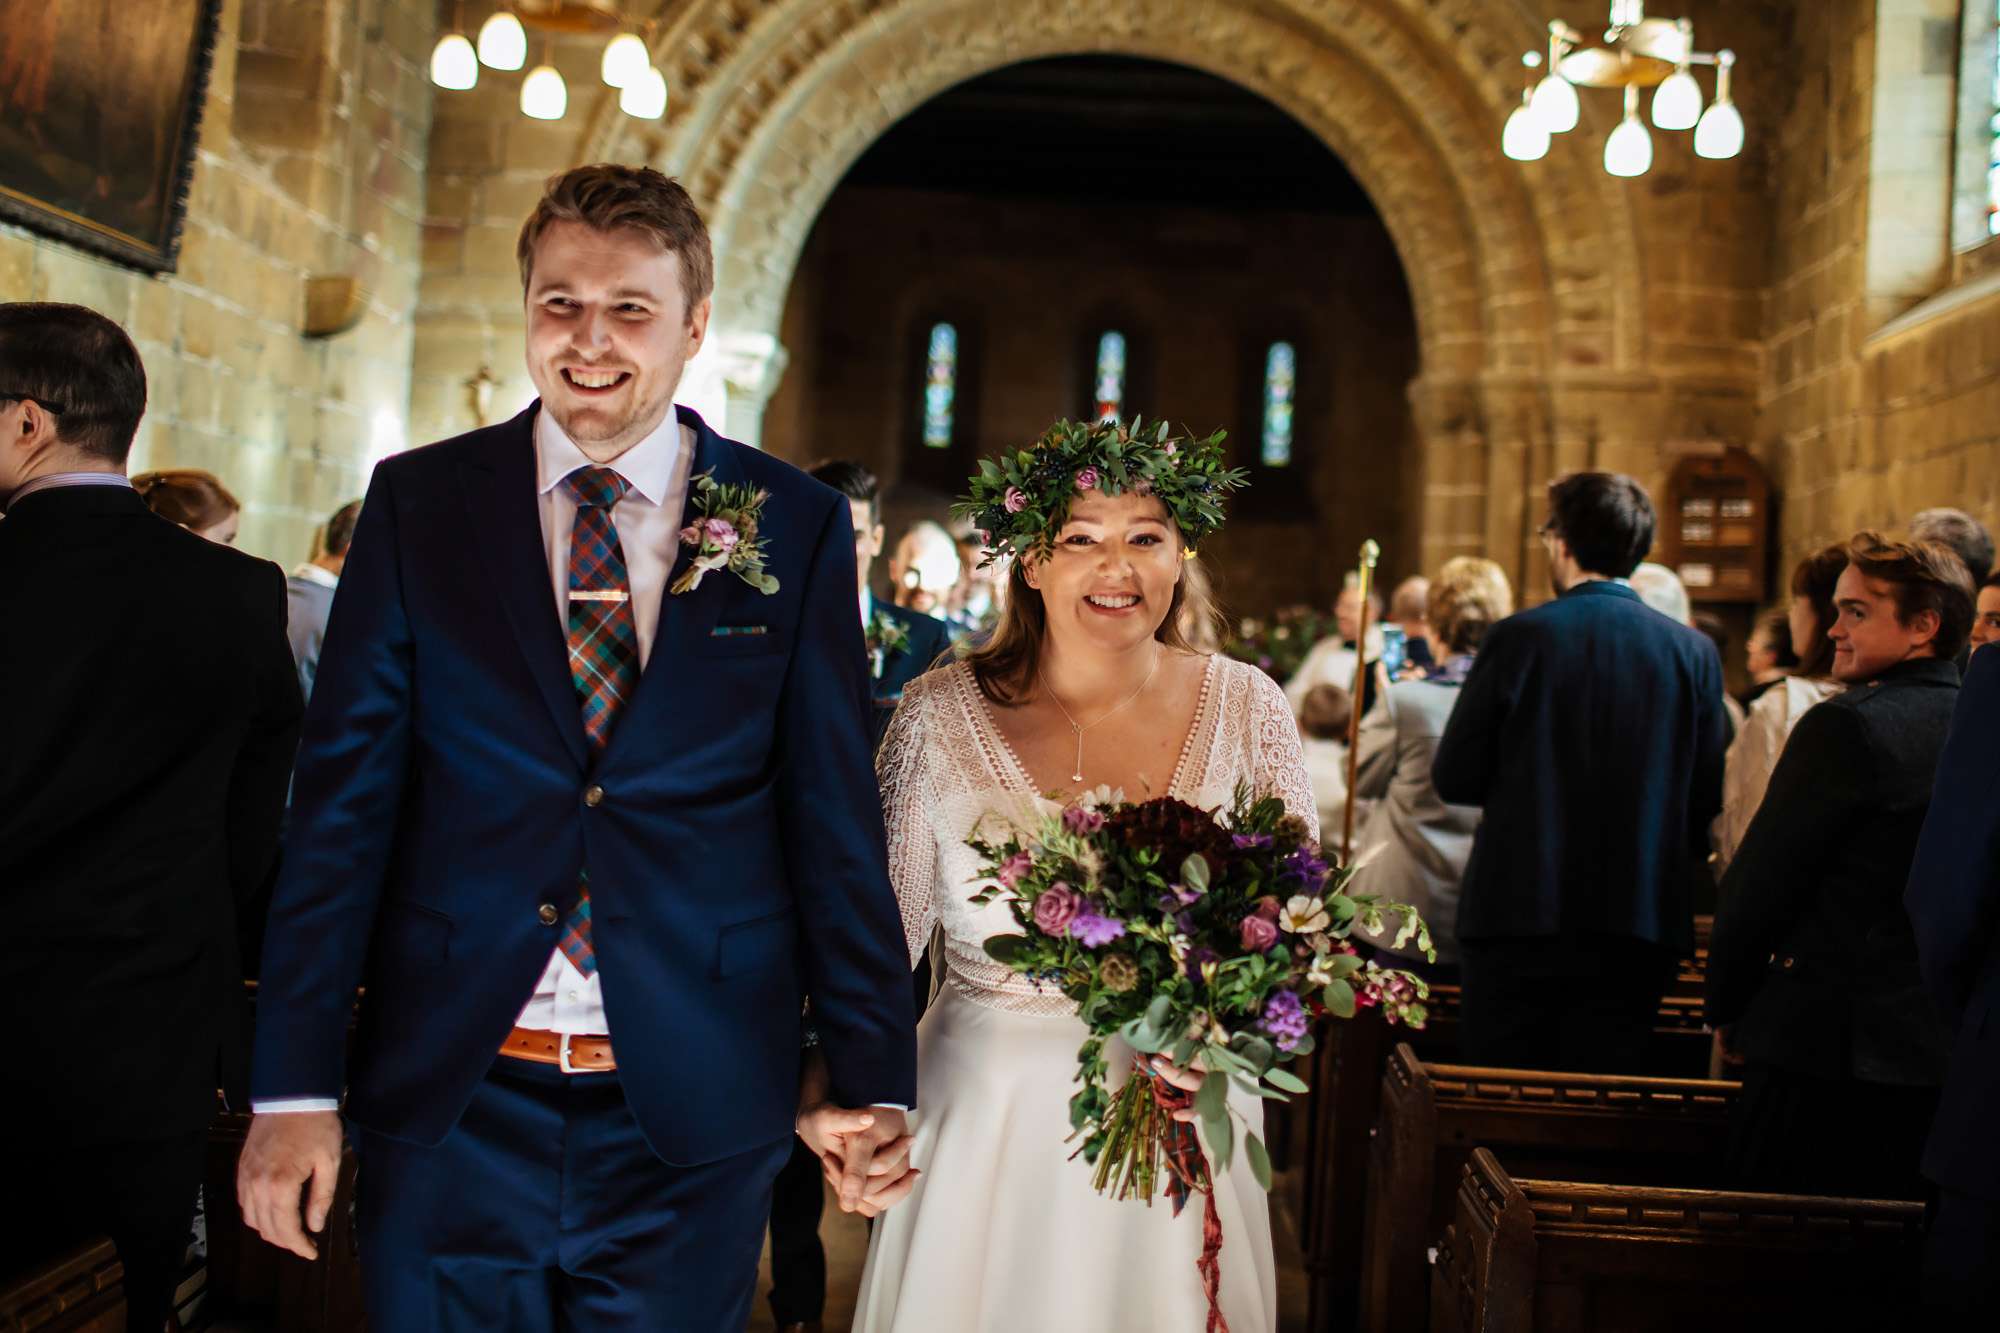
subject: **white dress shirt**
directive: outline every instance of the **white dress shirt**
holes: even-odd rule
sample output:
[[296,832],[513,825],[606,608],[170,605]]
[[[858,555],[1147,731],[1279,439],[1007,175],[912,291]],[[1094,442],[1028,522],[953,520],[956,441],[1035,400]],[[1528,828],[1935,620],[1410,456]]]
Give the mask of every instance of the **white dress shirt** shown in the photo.
[[27,482],[6,497],[6,504],[10,506],[29,495],[40,491],[64,487],[89,486],[122,487],[132,490],[132,484],[128,476],[122,472],[91,471],[48,474]]

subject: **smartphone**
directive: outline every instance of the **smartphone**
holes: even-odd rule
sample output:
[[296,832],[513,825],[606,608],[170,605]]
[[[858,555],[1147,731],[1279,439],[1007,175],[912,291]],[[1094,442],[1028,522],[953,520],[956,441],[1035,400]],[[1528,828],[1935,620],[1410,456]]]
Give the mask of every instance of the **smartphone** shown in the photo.
[[1401,626],[1387,625],[1381,628],[1382,644],[1381,662],[1388,680],[1396,680],[1405,662],[1407,653],[1406,632]]

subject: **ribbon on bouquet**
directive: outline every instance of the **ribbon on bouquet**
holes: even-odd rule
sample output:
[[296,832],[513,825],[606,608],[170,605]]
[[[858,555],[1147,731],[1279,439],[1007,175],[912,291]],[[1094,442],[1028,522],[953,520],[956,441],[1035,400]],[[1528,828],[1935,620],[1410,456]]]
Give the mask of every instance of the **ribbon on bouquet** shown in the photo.
[[[1163,1114],[1162,1148],[1170,1176],[1167,1192],[1177,1218],[1193,1192],[1204,1193],[1203,1246],[1196,1265],[1209,1306],[1205,1333],[1231,1333],[1219,1303],[1220,1262],[1223,1234],[1214,1194],[1214,1181],[1194,1124],[1173,1119],[1173,1113],[1193,1106],[1193,1095],[1152,1074],[1149,1081],[1156,1103]],[[1141,1060],[1140,1069],[1151,1075]]]

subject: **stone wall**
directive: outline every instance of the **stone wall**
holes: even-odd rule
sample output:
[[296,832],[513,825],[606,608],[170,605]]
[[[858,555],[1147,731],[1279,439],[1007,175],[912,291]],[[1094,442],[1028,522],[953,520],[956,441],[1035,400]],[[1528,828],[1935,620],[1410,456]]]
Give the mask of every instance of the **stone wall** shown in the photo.
[[[131,331],[146,361],[150,402],[133,455],[133,469],[188,465],[214,471],[246,503],[240,546],[288,564],[308,556],[317,527],[334,508],[360,492],[373,459],[406,443],[420,212],[431,103],[426,67],[435,23],[431,0],[226,0],[202,124],[178,271],[155,279],[21,229],[0,226],[0,297],[89,304]],[[352,276],[365,294],[359,322],[346,333],[318,340],[302,335],[307,278],[319,275]]]

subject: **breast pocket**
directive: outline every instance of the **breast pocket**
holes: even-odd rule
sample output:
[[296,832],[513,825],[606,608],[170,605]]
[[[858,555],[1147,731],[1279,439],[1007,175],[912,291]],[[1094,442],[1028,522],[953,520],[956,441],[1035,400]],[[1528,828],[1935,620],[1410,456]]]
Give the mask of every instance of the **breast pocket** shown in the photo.
[[780,656],[786,653],[790,646],[790,637],[786,630],[776,625],[750,624],[741,625],[719,624],[705,636],[697,640],[693,649],[695,655],[706,658]]

